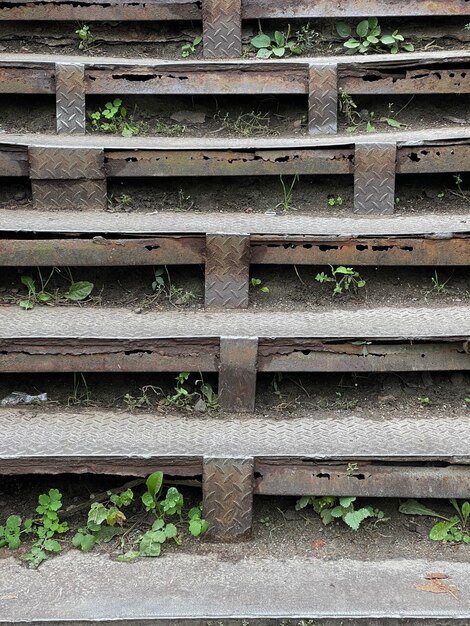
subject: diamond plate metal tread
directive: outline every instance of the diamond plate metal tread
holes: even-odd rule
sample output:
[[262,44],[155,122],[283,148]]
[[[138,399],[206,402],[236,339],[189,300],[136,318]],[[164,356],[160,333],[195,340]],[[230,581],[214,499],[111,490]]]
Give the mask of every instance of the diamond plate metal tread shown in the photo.
[[[247,545],[242,558],[240,546],[224,547],[224,558],[214,554],[185,554],[183,546],[173,554],[168,552],[160,559],[140,559],[124,565],[103,554],[90,555],[74,550],[50,560],[37,570],[28,569],[12,558],[0,559],[0,595],[2,602],[1,626],[24,625],[40,626],[119,625],[128,626],[234,624],[299,623],[300,616],[310,623],[362,623],[371,626],[397,624],[420,624],[428,626],[467,626],[470,619],[470,583],[468,558],[462,550],[457,558],[450,554],[448,560],[405,559],[401,558],[365,560],[315,558],[308,556],[293,558],[274,552],[266,557],[256,556],[256,543]],[[443,572],[449,576],[448,583],[458,589],[458,593],[422,593],[415,585],[427,583],[425,576],[430,572]]]
[[106,210],[107,206],[107,189],[105,180],[60,180],[32,179],[31,183],[33,203],[34,207],[38,210],[65,210],[69,209],[78,210]]
[[246,308],[248,304],[249,280],[250,248],[250,239],[248,235],[230,235],[208,234],[206,238],[205,300],[205,307],[215,307]]
[[337,309],[323,310],[316,312],[300,312],[282,313],[242,311],[212,312],[161,312],[137,314],[127,309],[73,308],[39,308],[26,312],[16,306],[0,307],[0,339],[106,339],[116,340],[139,339],[169,339],[216,338],[227,336],[270,338],[293,338],[405,340],[462,339],[470,338],[470,306],[398,308],[385,307],[351,310]]
[[57,147],[30,147],[29,152],[30,174],[30,179],[105,179],[104,166],[104,150],[93,148],[77,149]]
[[203,53],[205,58],[227,58],[240,56],[242,51],[241,20],[242,5],[241,0],[202,0],[203,22]]
[[56,93],[56,108],[57,130],[58,134],[77,134],[85,133],[86,118],[85,99],[84,64],[67,64],[57,63],[55,67]]
[[354,212],[362,214],[373,214],[380,215],[393,213],[395,205],[396,143],[390,141],[381,143],[371,141],[371,143],[356,145],[355,156],[354,189]]
[[162,415],[146,413],[133,414],[128,412],[55,410],[48,412],[37,410],[0,408],[0,459],[93,458],[127,459],[132,458],[201,458],[205,457],[228,458],[313,458],[321,460],[370,459],[384,460],[405,459],[438,459],[470,464],[470,421],[466,414],[449,416],[427,413],[425,418],[405,417],[386,419],[373,419],[347,414],[342,417],[291,417],[281,420],[251,415],[246,418],[230,417],[222,419]]
[[322,133],[329,134],[335,134],[337,130],[338,88],[337,66],[331,63],[327,64],[314,64],[309,67],[309,93],[308,126],[310,134]]
[[35,134],[13,134],[1,133],[0,138],[0,145],[10,145],[30,147],[62,147],[128,150],[136,148],[154,150],[163,149],[167,150],[216,149],[230,150],[235,149],[259,149],[316,148],[331,146],[347,146],[353,144],[370,144],[372,139],[376,143],[396,142],[398,147],[407,146],[433,145],[434,142],[467,143],[470,139],[470,125],[466,126],[428,129],[404,132],[366,134],[349,135],[290,137],[223,138],[193,137],[134,137],[124,138],[116,136],[99,136],[91,135],[79,136]]
[[135,214],[80,212],[71,211],[56,213],[16,209],[13,211],[0,209],[0,231],[12,232],[65,233],[109,233],[150,235],[155,234],[204,234],[212,232],[263,234],[295,234],[329,236],[429,235],[437,233],[444,237],[453,233],[470,233],[470,214],[443,215],[433,214],[387,217],[317,217],[309,215],[270,216],[262,214],[216,213],[181,214],[177,213],[139,214],[137,220]]
[[230,540],[246,538],[251,534],[252,519],[254,458],[226,458],[205,456],[203,467],[203,502],[204,514],[210,522],[207,539],[215,538],[219,540]]

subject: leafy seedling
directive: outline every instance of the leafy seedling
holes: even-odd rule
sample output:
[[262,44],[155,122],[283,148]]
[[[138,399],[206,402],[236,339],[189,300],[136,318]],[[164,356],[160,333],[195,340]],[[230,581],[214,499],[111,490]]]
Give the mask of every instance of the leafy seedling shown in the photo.
[[336,30],[340,37],[346,40],[343,46],[355,53],[366,54],[370,52],[379,52],[383,49],[394,54],[398,53],[402,49],[409,52],[415,51],[412,43],[405,43],[404,38],[397,30],[388,35],[383,35],[381,27],[377,17],[372,17],[363,20],[357,25],[353,35],[353,29],[347,22],[338,22],[336,25]]
[[337,196],[331,195],[329,196],[328,197],[328,205],[331,206],[337,206],[335,205],[342,206],[343,204],[343,199],[341,196]]
[[356,293],[361,288],[365,287],[366,281],[360,277],[360,274],[352,268],[341,266],[335,268],[330,264],[331,271],[331,275],[326,274],[325,272],[318,273],[315,279],[317,282],[324,283],[334,283],[333,295],[340,295],[346,292],[352,291]]
[[202,36],[198,35],[193,40],[191,43],[187,43],[181,46],[181,50],[180,50],[182,58],[186,58],[196,53],[197,49],[202,41]]
[[355,505],[356,497],[352,496],[343,497],[329,496],[320,497],[308,496],[304,496],[297,501],[295,506],[296,510],[301,510],[311,505],[316,513],[319,514],[323,524],[327,525],[331,523],[336,519],[342,519],[346,525],[353,530],[357,531],[364,520],[371,517],[376,518],[380,520],[384,518],[384,512],[371,506],[365,506],[355,510]]
[[111,102],[107,102],[103,108],[90,114],[92,126],[95,130],[110,133],[119,134],[125,137],[131,137],[139,134],[140,130],[139,126],[131,122],[128,116],[127,108],[123,106],[121,98],[116,98]]
[[470,515],[470,502],[466,501],[460,506],[456,499],[450,499],[450,502],[457,514],[450,517],[442,515],[427,507],[418,501],[410,498],[399,507],[399,511],[404,514],[426,516],[437,518],[443,520],[434,524],[430,531],[429,536],[431,540],[453,543],[470,543],[470,536],[467,532],[466,528]]
[[262,280],[258,278],[251,278],[250,282],[251,286],[255,287],[261,293],[268,293],[270,292],[269,288],[265,286],[262,284]]
[[79,43],[78,47],[80,51],[85,51],[96,41],[90,30],[90,26],[85,24],[75,31],[75,34],[77,34],[79,39]]
[[256,57],[260,59],[267,59],[274,55],[275,56],[280,58],[290,54],[297,55],[302,54],[302,49],[297,42],[298,41],[290,38],[291,29],[289,24],[286,34],[276,30],[273,35],[262,32],[261,25],[258,34],[251,39],[250,43],[253,48],[257,50]]

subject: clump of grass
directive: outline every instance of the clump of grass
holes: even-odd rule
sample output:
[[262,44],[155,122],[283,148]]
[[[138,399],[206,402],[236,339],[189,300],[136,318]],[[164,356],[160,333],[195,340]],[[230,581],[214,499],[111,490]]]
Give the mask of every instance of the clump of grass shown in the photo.
[[275,129],[271,128],[271,119],[268,113],[264,113],[252,111],[250,112],[241,114],[236,116],[229,113],[223,114],[218,112],[214,118],[222,124],[221,129],[228,133],[244,137],[255,136],[271,136],[279,134]]

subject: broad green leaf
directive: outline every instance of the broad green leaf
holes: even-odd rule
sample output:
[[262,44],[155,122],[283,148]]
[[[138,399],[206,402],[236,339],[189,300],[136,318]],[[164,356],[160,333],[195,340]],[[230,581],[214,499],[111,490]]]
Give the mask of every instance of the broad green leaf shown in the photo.
[[120,526],[122,526],[123,522],[127,519],[123,512],[116,508],[112,508],[109,512],[106,519],[107,524],[111,526],[115,526],[116,524]]
[[415,49],[414,45],[410,43],[405,43],[407,44],[403,44],[402,47],[405,51],[409,52],[413,52]]
[[302,497],[296,501],[295,508],[296,510],[300,510],[306,507],[310,502],[310,497],[308,496],[304,496]]
[[361,43],[355,40],[352,39],[345,42],[344,45],[346,48],[355,49],[359,48],[361,45]]
[[161,531],[149,531],[143,535],[139,545],[139,551],[141,556],[150,557],[158,557],[161,552],[161,543],[163,542],[158,541],[156,537],[157,533],[161,533]]
[[35,282],[32,278],[32,277],[26,275],[22,275],[21,278],[21,282],[27,287],[30,292],[35,292]]
[[362,508],[355,511],[348,512],[343,519],[344,519],[345,523],[354,530],[358,530],[360,525],[363,520],[371,516],[371,511],[367,508]]
[[159,492],[161,488],[163,481],[163,472],[160,471],[150,474],[146,481],[146,484],[148,491],[151,495],[155,497]]
[[79,301],[83,300],[90,295],[94,288],[94,284],[88,281],[79,281],[74,283],[69,287],[68,291],[63,294],[65,299],[75,301]]
[[61,551],[61,546],[58,541],[57,541],[53,539],[46,539],[43,545],[44,549],[50,552],[52,552],[57,553]]
[[19,529],[21,522],[21,518],[17,515],[12,515],[7,518],[6,523],[5,525],[8,530],[14,530]]
[[165,528],[165,532],[166,538],[170,539],[176,537],[178,533],[177,528],[174,524],[170,523],[168,524],[167,524]]
[[465,525],[470,516],[470,502],[467,501],[462,504],[461,510],[464,521]]
[[336,31],[340,37],[345,38],[349,37],[351,34],[352,30],[350,26],[345,22],[337,22],[335,26],[336,27]]
[[399,512],[404,514],[411,515],[418,515],[434,517],[443,519],[447,520],[447,518],[437,513],[414,499],[410,499],[405,502],[399,507]]
[[393,36],[389,35],[384,35],[386,36],[382,36],[380,40],[384,45],[391,45],[395,44],[395,40]]
[[122,555],[120,555],[115,559],[118,561],[124,562],[128,562],[136,559],[136,558],[140,556],[140,553],[137,551],[129,551]]
[[199,45],[202,41],[202,36],[199,35],[195,37],[193,41],[193,45],[195,46]]
[[359,37],[364,38],[368,35],[369,29],[369,20],[363,20],[357,25],[356,32]]
[[332,518],[339,518],[343,516],[344,512],[344,508],[341,506],[337,506],[330,510]]
[[34,305],[31,301],[27,300],[22,300],[19,302],[19,306],[24,309],[27,310],[33,309]]
[[348,496],[346,497],[341,497],[339,498],[339,502],[342,507],[347,508],[356,500],[356,497],[354,496]]
[[88,514],[88,521],[99,525],[103,523],[107,518],[108,514],[108,510],[103,504],[99,503],[93,503]]
[[282,32],[278,31],[275,31],[274,35],[274,39],[278,47],[283,48],[285,45],[285,36]]
[[51,295],[46,292],[45,292],[42,291],[37,294],[37,298],[39,302],[46,302],[50,300],[51,299]]
[[146,510],[150,510],[154,509],[156,505],[153,497],[149,492],[145,492],[141,497],[141,499],[146,509]]
[[454,517],[450,520],[436,523],[432,528],[429,535],[430,539],[437,541],[441,541],[445,539],[450,529],[456,526],[459,521],[457,517]]
[[258,35],[251,39],[250,43],[254,48],[259,49],[267,48],[271,43],[271,38],[267,35],[263,33],[258,34]]
[[272,55],[272,50],[269,50],[265,48],[262,48],[258,50],[256,57],[260,59],[267,59],[271,57]]
[[278,57],[283,57],[285,54],[285,48],[283,47],[276,47],[272,49],[273,54]]
[[164,520],[160,518],[156,520],[155,521],[152,526],[152,530],[161,530],[164,526]]

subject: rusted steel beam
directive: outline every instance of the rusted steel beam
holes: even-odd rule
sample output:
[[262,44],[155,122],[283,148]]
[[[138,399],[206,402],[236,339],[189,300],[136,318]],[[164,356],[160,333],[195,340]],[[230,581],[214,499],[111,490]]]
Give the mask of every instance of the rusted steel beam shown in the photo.
[[469,16],[468,0],[361,0],[354,2],[350,0],[338,0],[334,3],[330,0],[317,0],[313,2],[309,0],[243,0],[243,17],[247,19],[271,18],[365,17],[372,15],[380,17],[423,16]]
[[233,308],[247,308],[248,304],[250,253],[250,236],[246,234],[207,234],[206,239],[205,294],[205,308],[218,307]]
[[337,65],[334,63],[312,64],[309,68],[309,91],[308,114],[308,128],[310,134],[335,134],[337,130],[338,88]]
[[146,176],[174,176],[176,172],[183,176],[226,176],[255,175],[336,174],[353,174],[352,160],[354,152],[351,148],[340,149],[298,150],[286,149],[254,151],[219,150],[201,151],[197,150],[173,151],[136,151],[132,152],[114,151],[105,153],[105,169],[108,176],[123,177]]
[[220,341],[219,391],[220,406],[226,410],[235,410],[241,412],[253,412],[255,404],[258,346],[258,339],[254,337],[222,337]]
[[40,343],[30,342],[26,343],[0,340],[0,372],[95,372],[117,371],[130,372],[157,372],[204,371],[208,372],[219,371],[219,342],[204,341],[166,342],[104,342],[97,340],[93,342],[59,342],[52,340]]
[[241,32],[242,20],[241,16],[242,6],[242,0],[202,0],[203,30],[203,53],[205,58],[227,58],[240,56],[242,52],[242,41]]
[[118,458],[113,457],[105,458],[91,457],[87,458],[59,457],[51,457],[43,458],[33,457],[20,459],[0,459],[0,475],[50,474],[54,475],[67,473],[80,474],[97,474],[144,477],[155,471],[161,471],[167,476],[200,476],[202,472],[202,461],[198,459],[173,459],[153,457],[144,459]]
[[397,150],[396,172],[401,174],[424,173],[450,173],[470,170],[470,145],[443,145],[433,146],[402,147]]
[[116,239],[97,236],[91,239],[32,239],[10,240],[0,239],[0,265],[25,266],[118,266],[202,264],[205,258],[205,243],[202,237],[150,237],[134,239]]
[[48,68],[26,67],[0,67],[0,93],[40,94],[51,94],[55,93],[55,84],[53,70]]
[[470,353],[463,342],[409,344],[403,343],[397,345],[377,344],[369,342],[347,343],[327,343],[302,341],[295,346],[291,343],[282,346],[280,342],[272,346],[260,343],[258,354],[258,371],[265,372],[297,371],[322,372],[353,372],[422,371],[435,371],[470,370]]
[[468,499],[470,492],[469,482],[470,474],[470,467],[457,465],[445,467],[396,466],[358,463],[358,469],[348,470],[348,464],[304,462],[300,464],[296,463],[256,461],[255,466],[256,475],[254,493],[264,495],[320,495],[416,498],[459,498]]
[[231,541],[247,539],[251,536],[253,495],[253,482],[254,478],[253,469],[254,463],[253,458],[229,458],[205,457],[203,465],[203,503],[204,515],[210,525],[206,537],[209,540]]
[[316,238],[305,236],[291,236],[275,237],[268,235],[253,235],[251,239],[251,264],[286,264],[305,265],[342,264],[391,266],[426,265],[470,265],[470,238],[451,238],[437,239],[420,237],[410,238],[377,237],[363,238],[330,237]]
[[393,213],[395,204],[396,143],[392,141],[385,143],[372,143],[356,144],[354,163],[354,212],[361,214],[371,214],[384,215]]
[[85,90],[84,77],[84,64],[71,64],[57,63],[55,69],[56,95],[56,121],[58,134],[84,134],[86,123]]
[[201,20],[201,10],[197,1],[179,0],[154,0],[150,2],[120,2],[113,0],[106,2],[97,2],[90,0],[83,0],[79,3],[63,1],[45,2],[41,0],[5,0],[0,11],[0,21],[4,20],[13,21],[31,20],[52,21],[78,21],[82,22],[97,21],[156,21],[179,20]]

